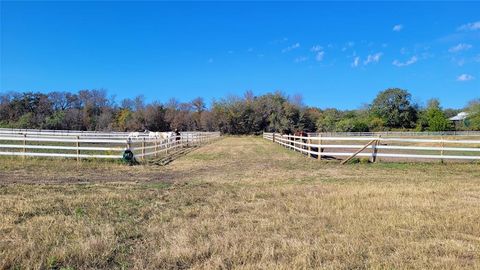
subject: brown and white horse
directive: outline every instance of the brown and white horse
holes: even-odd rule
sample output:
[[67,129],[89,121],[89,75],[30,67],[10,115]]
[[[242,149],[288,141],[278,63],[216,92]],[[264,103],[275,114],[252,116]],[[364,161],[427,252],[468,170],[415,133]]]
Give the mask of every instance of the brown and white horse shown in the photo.
[[[309,137],[308,133],[302,130],[298,130],[293,133],[294,138],[290,137],[290,143],[292,146],[296,146],[301,148],[304,149],[308,149],[308,146],[301,144],[296,144],[295,142],[301,141],[303,143],[307,143],[308,141],[308,137]],[[318,152],[319,149],[316,147],[310,147],[310,150],[313,152]],[[317,154],[311,154],[311,157],[316,158],[318,157]],[[322,148],[321,147],[320,152],[323,152],[324,149]],[[295,138],[297,137],[302,137],[300,138]]]
[[[290,137],[290,145],[295,146],[296,146],[295,142],[299,140],[304,143],[308,142],[307,141],[306,137],[309,135],[304,131],[300,130],[296,130],[292,135],[289,131],[288,135],[292,136],[293,134],[293,137]],[[305,146],[301,145],[300,144],[301,148],[305,148],[303,147]],[[301,139],[295,137],[302,137]],[[305,137],[305,139],[302,138]]]

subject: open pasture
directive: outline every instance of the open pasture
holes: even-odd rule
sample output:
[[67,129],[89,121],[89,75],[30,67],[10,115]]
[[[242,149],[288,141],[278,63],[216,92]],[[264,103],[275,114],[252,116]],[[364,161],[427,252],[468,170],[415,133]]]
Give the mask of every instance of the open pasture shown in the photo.
[[46,160],[1,158],[0,167],[0,269],[32,268],[97,269],[115,268],[152,269],[201,269],[222,268],[249,269],[268,268],[287,269],[310,268],[339,269],[365,268],[474,269],[480,267],[480,172],[478,164],[400,163],[356,164],[341,166],[335,161],[320,161],[306,157],[263,139],[254,137],[226,137],[216,142],[199,148],[165,167],[151,166],[126,166],[115,163],[78,162],[66,160]]

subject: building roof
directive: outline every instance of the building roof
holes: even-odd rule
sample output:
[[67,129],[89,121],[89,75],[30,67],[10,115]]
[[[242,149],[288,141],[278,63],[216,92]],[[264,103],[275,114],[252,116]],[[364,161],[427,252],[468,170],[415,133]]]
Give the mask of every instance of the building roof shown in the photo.
[[468,117],[468,113],[466,112],[461,112],[457,114],[457,115],[450,118],[449,119],[449,120],[454,121],[460,121],[464,120]]

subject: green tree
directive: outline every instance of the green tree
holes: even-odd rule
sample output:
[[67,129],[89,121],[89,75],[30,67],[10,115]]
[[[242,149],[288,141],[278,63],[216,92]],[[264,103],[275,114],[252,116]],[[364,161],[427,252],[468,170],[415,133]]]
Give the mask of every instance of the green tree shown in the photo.
[[431,99],[429,103],[426,113],[428,128],[426,128],[430,131],[444,131],[449,130],[451,129],[451,125],[449,121],[446,117],[440,106],[440,102],[436,99]]
[[367,123],[358,118],[345,118],[341,120],[336,124],[336,131],[341,132],[365,132],[369,131],[369,128]]
[[299,120],[297,126],[298,130],[303,130],[307,132],[315,132],[316,130],[316,122],[319,118],[320,112],[318,109],[312,108],[307,108],[305,109],[301,109],[300,112]]
[[390,128],[409,128],[414,127],[417,119],[417,111],[416,106],[412,105],[411,99],[411,95],[405,90],[397,88],[391,88],[380,92],[374,100],[370,107],[370,111],[373,116],[380,117],[384,121],[386,126]]
[[281,131],[284,133],[292,133],[300,129],[299,125],[300,115],[300,111],[298,107],[297,106],[293,104],[288,102],[284,102],[283,105],[283,111],[281,115]]
[[128,125],[129,121],[131,121],[133,113],[128,109],[124,109],[120,110],[117,116],[116,123],[117,126],[119,130],[123,131],[127,131],[128,129]]
[[429,131],[442,131],[451,130],[452,126],[450,122],[444,113],[439,103],[438,99],[431,99],[428,103],[427,107],[424,111],[420,112],[420,116],[417,122],[417,130],[420,131],[428,130]]
[[31,126],[35,126],[33,113],[29,112],[22,114],[19,119],[15,123],[13,126],[13,127],[18,128],[22,128],[27,129],[33,127]]
[[65,127],[65,111],[61,110],[57,110],[59,111],[55,111],[51,116],[47,117],[45,121],[45,125],[47,129],[64,129]]
[[473,130],[480,130],[480,99],[470,101],[467,111],[469,114],[466,122],[468,129]]
[[370,118],[369,116],[367,123],[368,123],[369,131],[375,131],[373,132],[384,131],[385,129],[385,123],[384,119],[376,116],[371,116]]
[[317,130],[320,132],[331,132],[335,131],[336,127],[336,123],[341,119],[341,112],[336,109],[327,109],[322,112],[317,121]]

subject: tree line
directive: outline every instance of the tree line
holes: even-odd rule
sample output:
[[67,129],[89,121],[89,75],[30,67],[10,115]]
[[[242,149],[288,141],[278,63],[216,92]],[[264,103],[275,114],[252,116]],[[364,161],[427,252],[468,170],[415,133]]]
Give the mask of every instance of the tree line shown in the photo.
[[[299,130],[310,132],[356,132],[402,130],[429,131],[464,130],[480,130],[480,99],[471,100],[464,109],[443,109],[438,99],[431,99],[426,106],[421,106],[412,101],[411,95],[407,90],[392,88],[380,92],[370,104],[356,110],[322,109],[304,105],[301,96],[290,97],[280,92],[275,92],[256,96],[249,90],[242,96],[232,96],[212,101],[209,107],[200,96],[188,102],[181,102],[173,98],[165,103],[155,101],[147,103],[142,95],[131,99],[124,99],[118,102],[104,90],[82,90],[75,93],[55,91],[47,93],[33,92],[10,92],[0,94],[0,127],[42,129],[58,129],[116,131],[139,131],[143,130],[160,131],[174,130],[187,131],[219,131],[229,134],[257,134],[263,131],[289,133]],[[447,119],[462,111],[468,112],[468,118],[455,124]]]

